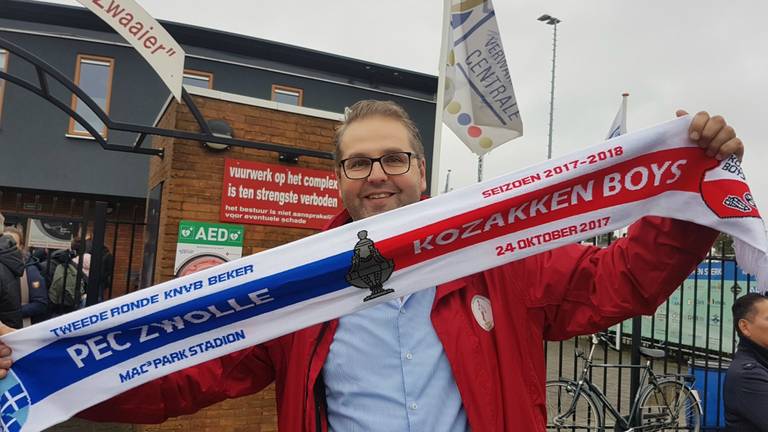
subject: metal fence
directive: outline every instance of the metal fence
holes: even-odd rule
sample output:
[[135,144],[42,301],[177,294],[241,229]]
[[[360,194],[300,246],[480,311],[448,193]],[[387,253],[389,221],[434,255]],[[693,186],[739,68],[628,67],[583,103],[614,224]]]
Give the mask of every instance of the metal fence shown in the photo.
[[[738,342],[733,325],[731,306],[737,297],[746,294],[755,283],[752,277],[742,272],[731,257],[709,257],[702,263],[652,316],[637,317],[609,329],[605,333],[612,342],[602,342],[596,351],[595,362],[625,365],[645,363],[646,359],[639,359],[639,347],[660,348],[666,352],[666,358],[652,361],[653,370],[663,374],[672,373],[694,375],[694,386],[702,400],[702,430],[721,430],[725,425],[722,398],[723,380]],[[621,414],[627,416],[639,384],[637,369],[597,368],[590,380],[599,387]],[[575,354],[576,349],[589,350],[589,338],[580,337],[564,342],[549,342],[545,344],[548,380],[564,377],[574,379],[581,374],[582,362]],[[610,415],[606,419],[606,430],[614,430],[614,422]]]
[[[130,200],[88,199],[72,194],[52,194],[0,188],[0,210],[5,217],[5,224],[18,226],[24,233],[27,245],[37,237],[38,247],[32,249],[40,258],[43,275],[49,282],[58,263],[52,260],[56,251],[69,249],[70,257],[78,257],[90,253],[90,268],[83,269],[83,260],[76,259],[77,283],[84,279],[87,283],[87,304],[92,304],[139,289],[144,245],[143,238],[145,229],[144,200]],[[44,241],[50,241],[49,247],[40,247]]]

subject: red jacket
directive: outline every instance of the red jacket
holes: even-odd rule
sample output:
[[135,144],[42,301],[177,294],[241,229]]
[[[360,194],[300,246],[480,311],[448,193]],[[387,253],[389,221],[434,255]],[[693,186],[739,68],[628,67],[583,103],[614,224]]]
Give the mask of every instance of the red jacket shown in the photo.
[[[716,231],[690,223],[660,218],[645,218],[631,227],[629,236],[604,249],[570,245],[438,286],[431,314],[431,320],[451,365],[472,431],[545,431],[545,363],[542,340],[561,340],[598,331],[632,316],[653,313],[705,256],[716,236]],[[324,389],[320,376],[338,321],[316,325],[276,339],[173,374],[141,386],[83,412],[80,416],[94,420],[146,423],[160,422],[170,417],[192,413],[221,400],[255,393],[275,381],[280,430],[285,432],[325,430]],[[488,332],[474,319],[470,303],[476,294],[490,299],[495,326]],[[331,227],[343,224],[348,216],[344,214],[331,223]]]

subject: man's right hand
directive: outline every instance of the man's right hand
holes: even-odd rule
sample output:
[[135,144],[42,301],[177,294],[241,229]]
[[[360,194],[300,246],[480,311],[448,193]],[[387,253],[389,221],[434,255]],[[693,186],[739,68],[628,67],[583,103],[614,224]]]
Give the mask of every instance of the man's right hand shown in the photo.
[[[0,342],[0,380],[7,376],[8,372],[12,365],[12,360],[11,356],[12,352],[11,348],[1,341]],[[4,324],[0,323],[0,336],[8,334],[16,330]]]

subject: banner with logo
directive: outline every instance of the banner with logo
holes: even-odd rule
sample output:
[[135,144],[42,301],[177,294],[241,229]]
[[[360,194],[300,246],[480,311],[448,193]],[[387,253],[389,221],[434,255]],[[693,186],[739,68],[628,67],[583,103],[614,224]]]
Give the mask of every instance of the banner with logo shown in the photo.
[[[757,256],[766,256],[768,238],[736,157],[717,162],[687,138],[690,116],[610,140],[605,143],[507,175],[359,221],[98,304],[9,334],[2,339],[13,348],[15,362],[8,377],[0,381],[1,420],[8,430],[38,431],[64,420],[83,409],[155,378],[274,338],[400,296],[616,229],[646,215],[673,217],[707,225],[739,238]],[[744,269],[757,275],[759,285],[766,286],[768,269]]]
[[57,249],[70,249],[73,236],[73,230],[74,226],[72,222],[30,218],[27,225],[26,242],[27,246],[40,248]]
[[207,268],[237,259],[242,257],[242,250],[244,234],[244,227],[240,225],[221,224],[181,220],[179,224],[179,229],[174,270],[176,277],[185,276]]
[[451,0],[448,38],[443,121],[471,151],[481,156],[499,146],[522,135],[523,127],[493,7],[491,0],[471,1]]

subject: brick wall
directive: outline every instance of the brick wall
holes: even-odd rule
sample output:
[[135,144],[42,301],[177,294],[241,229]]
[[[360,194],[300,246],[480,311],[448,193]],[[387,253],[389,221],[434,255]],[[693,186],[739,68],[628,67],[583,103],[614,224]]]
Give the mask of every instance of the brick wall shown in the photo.
[[[278,154],[247,148],[234,147],[222,152],[215,152],[205,149],[199,142],[161,138],[153,141],[153,146],[165,148],[164,159],[154,158],[150,166],[149,189],[163,181],[157,256],[155,270],[155,284],[171,279],[173,275],[179,220],[215,221],[219,221],[224,159],[230,158],[278,164]],[[255,141],[332,152],[335,121],[195,96],[195,101],[206,119],[225,119],[232,127],[234,137]],[[274,386],[270,387],[256,395],[223,402],[207,408],[194,415],[172,419],[160,425],[136,426],[135,430],[143,432],[178,431],[212,432],[233,431],[265,432],[277,430]],[[313,234],[315,230],[254,225],[245,225],[244,255],[255,253]],[[193,131],[199,130],[186,106],[174,102],[161,119],[160,126]],[[318,169],[332,170],[332,161],[301,157],[297,166]]]

